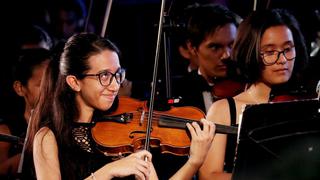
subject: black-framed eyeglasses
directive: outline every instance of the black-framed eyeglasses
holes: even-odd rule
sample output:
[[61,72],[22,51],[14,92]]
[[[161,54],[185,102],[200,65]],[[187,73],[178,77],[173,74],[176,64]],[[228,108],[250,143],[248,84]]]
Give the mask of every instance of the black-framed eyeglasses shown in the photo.
[[110,85],[112,82],[114,78],[118,84],[121,84],[125,79],[125,69],[121,68],[119,68],[116,73],[112,73],[108,71],[103,71],[99,73],[95,74],[84,74],[81,76],[97,76],[101,85],[106,87]]
[[268,66],[268,65],[272,65],[276,63],[279,59],[280,55],[283,54],[287,61],[291,61],[291,60],[295,59],[296,55],[295,47],[293,45],[292,47],[286,48],[282,51],[278,51],[276,50],[261,52],[262,57],[264,64]]

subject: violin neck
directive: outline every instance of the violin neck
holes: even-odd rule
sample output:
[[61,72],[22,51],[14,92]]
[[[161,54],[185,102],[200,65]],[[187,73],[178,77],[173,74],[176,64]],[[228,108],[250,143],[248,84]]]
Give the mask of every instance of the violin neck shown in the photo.
[[[173,117],[164,115],[162,116],[160,116],[158,124],[159,122],[159,127],[164,127],[173,128],[186,129],[186,123],[190,123],[195,122],[199,123],[200,126],[202,126],[201,122],[199,121],[188,119],[181,118],[177,117]],[[237,134],[238,130],[238,128],[233,126],[228,126],[219,124],[215,124],[216,128],[216,129],[215,133],[228,134]]]
[[238,128],[233,126],[228,126],[219,124],[215,124],[216,128],[216,133],[227,134],[234,134],[236,135],[238,131]]

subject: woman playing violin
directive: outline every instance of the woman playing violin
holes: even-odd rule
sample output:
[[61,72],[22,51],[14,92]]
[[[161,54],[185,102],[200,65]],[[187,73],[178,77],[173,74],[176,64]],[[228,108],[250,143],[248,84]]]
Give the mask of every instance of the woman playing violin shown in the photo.
[[[306,49],[303,37],[297,22],[293,16],[284,10],[274,9],[276,10],[264,10],[254,12],[240,24],[231,57],[239,63],[241,73],[246,79],[249,87],[243,92],[232,98],[219,100],[213,104],[207,114],[207,119],[211,119],[220,124],[236,126],[239,122],[239,115],[243,106],[250,104],[267,103],[272,89],[275,85],[279,85],[293,81],[295,77],[304,66],[307,59]],[[206,159],[200,170],[200,179],[230,179],[232,170],[236,144],[235,137],[233,141],[230,135],[217,134],[214,139]]]
[[[119,60],[119,50],[113,43],[96,35],[87,33],[73,35],[66,43],[59,62],[54,61],[50,64],[48,69],[45,74],[46,82],[41,85],[41,91],[39,102],[35,108],[31,124],[31,129],[28,138],[28,148],[29,152],[33,152],[33,158],[36,176],[38,180],[45,179],[111,179],[117,177],[124,177],[133,176],[137,179],[157,179],[157,175],[153,167],[151,153],[145,150],[140,151],[115,161],[108,162],[106,156],[97,151],[95,142],[92,138],[90,129],[94,125],[92,118],[95,111],[106,111],[111,107],[121,84],[125,78],[125,71],[121,68]],[[175,179],[191,178],[201,165],[211,144],[215,128],[214,123],[204,120],[202,120],[204,126],[202,130],[197,123],[187,125],[192,137],[192,141],[190,149],[190,160],[171,178]]]

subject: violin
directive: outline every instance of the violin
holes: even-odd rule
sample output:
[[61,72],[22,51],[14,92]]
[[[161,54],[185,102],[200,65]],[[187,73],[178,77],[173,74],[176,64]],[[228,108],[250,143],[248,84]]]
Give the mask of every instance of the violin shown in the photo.
[[223,78],[219,78],[215,80],[214,81],[214,85],[212,89],[211,93],[214,99],[217,100],[221,99],[235,96],[244,91],[246,87],[246,82],[245,84],[244,79],[238,72],[238,66],[237,62],[230,59],[228,59],[224,61],[225,64],[228,68],[227,73],[227,77]]
[[212,89],[211,93],[214,99],[221,99],[235,96],[244,91],[245,87],[245,83],[233,79],[227,78],[229,79],[224,79],[217,82],[216,81]]
[[23,139],[17,136],[6,134],[4,134],[0,133],[0,142],[3,142],[1,141],[6,142],[14,143],[16,144],[23,145]]
[[[98,145],[98,149],[108,156],[117,156],[120,154],[127,154],[135,152],[135,150],[143,148],[146,136],[147,120],[147,112],[148,110],[146,102],[127,97],[119,97],[119,105],[117,109],[109,115],[104,115],[98,119],[95,119],[96,123],[91,132],[93,138]],[[187,107],[173,107],[169,110],[165,111],[154,111],[154,116],[152,119],[152,125],[150,141],[150,148],[159,147],[162,153],[169,153],[182,156],[187,154],[188,156],[190,144],[190,138],[186,130],[186,123],[199,122],[200,119],[205,117],[205,115],[199,108],[189,106]],[[216,124],[216,133],[220,133],[237,134],[237,128],[235,127],[220,125]]]
[[303,85],[293,87],[293,88],[285,84],[286,85],[275,86],[277,87],[272,88],[269,99],[269,102],[281,102],[299,100],[312,99],[317,97],[317,94],[315,90],[311,90],[310,88]]

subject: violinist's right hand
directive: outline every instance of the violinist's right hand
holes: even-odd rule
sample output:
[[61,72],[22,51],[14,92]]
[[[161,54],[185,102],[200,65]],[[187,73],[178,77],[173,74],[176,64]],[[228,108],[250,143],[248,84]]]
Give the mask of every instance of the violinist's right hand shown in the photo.
[[211,146],[214,137],[215,131],[215,127],[214,123],[205,119],[201,119],[201,122],[203,126],[202,130],[198,123],[194,122],[191,124],[188,123],[187,126],[189,130],[191,135],[190,156],[189,160],[194,166],[199,167],[202,165]]
[[[94,173],[94,175],[96,179],[100,179],[100,178],[97,177],[102,177],[101,179],[107,179],[111,179],[115,177],[124,177],[132,175],[134,175],[136,179],[141,180],[145,180],[149,179],[150,174],[152,166],[152,157],[151,153],[145,150],[141,151],[137,152],[119,160],[107,164],[103,167]],[[147,156],[147,162],[145,159]]]

